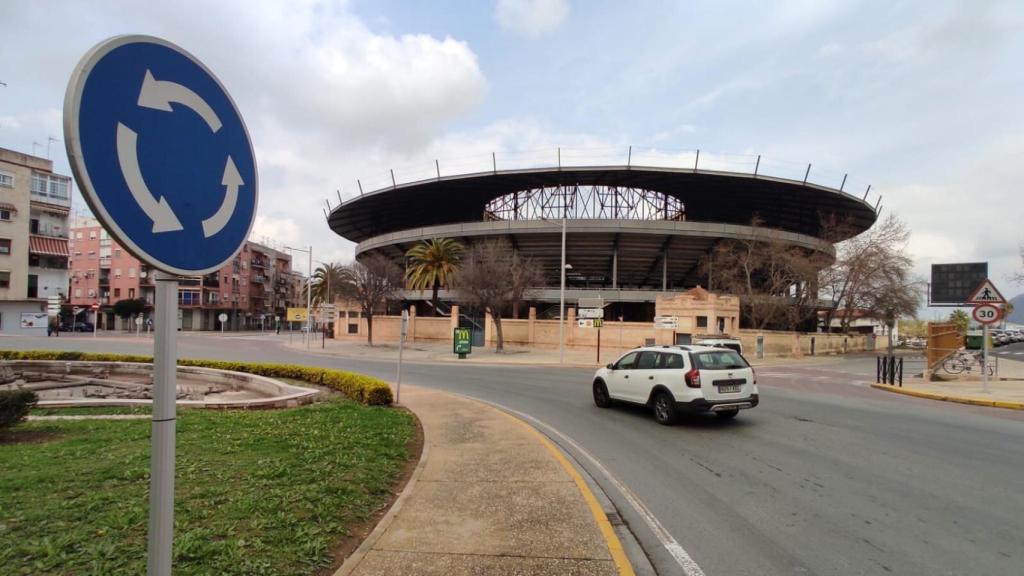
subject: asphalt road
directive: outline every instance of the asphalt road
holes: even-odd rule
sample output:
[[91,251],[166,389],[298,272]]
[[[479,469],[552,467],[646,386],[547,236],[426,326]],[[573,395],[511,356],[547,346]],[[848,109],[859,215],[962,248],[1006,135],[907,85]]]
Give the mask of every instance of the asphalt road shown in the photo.
[[[894,395],[872,389],[874,360],[855,357],[789,365],[777,363],[757,369],[763,403],[728,423],[712,417],[690,417],[671,429],[657,425],[644,410],[631,408],[597,409],[590,399],[591,370],[439,364],[406,364],[402,382],[447,390],[494,402],[534,417],[576,441],[637,496],[708,575],[821,574],[942,574],[1003,575],[1024,573],[1024,412],[951,404]],[[225,337],[189,334],[179,338],[179,356],[312,364],[346,368],[394,380],[394,363],[343,359],[287,350],[271,337]],[[58,339],[2,338],[0,348],[51,348],[149,353],[151,341],[62,336]],[[682,573],[677,564],[607,479],[583,462],[617,505],[661,574]]]

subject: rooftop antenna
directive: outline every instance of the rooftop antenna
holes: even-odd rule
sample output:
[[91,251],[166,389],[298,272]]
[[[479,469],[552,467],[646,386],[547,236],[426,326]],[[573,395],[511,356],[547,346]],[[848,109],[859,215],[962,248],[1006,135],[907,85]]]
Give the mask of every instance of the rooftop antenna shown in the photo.
[[52,137],[48,137],[47,148],[47,159],[51,159],[51,144],[55,142],[60,142],[58,139],[54,138],[51,136]]

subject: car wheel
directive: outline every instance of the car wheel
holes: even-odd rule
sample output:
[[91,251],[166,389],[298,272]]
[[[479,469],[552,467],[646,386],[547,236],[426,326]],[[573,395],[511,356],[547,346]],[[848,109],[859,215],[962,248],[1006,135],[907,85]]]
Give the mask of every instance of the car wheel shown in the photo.
[[612,405],[612,401],[609,395],[605,383],[601,381],[595,381],[593,385],[593,395],[595,406],[602,408],[607,408]]
[[671,425],[676,421],[677,413],[674,400],[668,392],[659,392],[655,397],[653,401],[653,407],[655,420],[660,424],[665,425]]
[[715,413],[719,418],[727,420],[735,418],[739,414],[739,409],[732,409],[728,410],[724,410],[715,412]]

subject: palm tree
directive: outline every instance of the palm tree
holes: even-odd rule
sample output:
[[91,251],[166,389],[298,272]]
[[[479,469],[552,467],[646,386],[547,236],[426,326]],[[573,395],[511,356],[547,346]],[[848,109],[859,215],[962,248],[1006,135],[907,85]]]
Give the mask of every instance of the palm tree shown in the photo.
[[321,266],[314,270],[312,277],[310,281],[312,285],[312,299],[314,304],[323,303],[329,304],[333,303],[333,296],[341,293],[342,289],[343,269],[343,265],[339,263],[321,263]]
[[425,290],[429,288],[433,291],[431,300],[434,317],[439,315],[438,304],[438,292],[441,287],[450,287],[463,249],[463,245],[451,238],[436,238],[429,240],[424,240],[407,251],[406,255],[408,263],[405,275],[407,287],[412,290]]

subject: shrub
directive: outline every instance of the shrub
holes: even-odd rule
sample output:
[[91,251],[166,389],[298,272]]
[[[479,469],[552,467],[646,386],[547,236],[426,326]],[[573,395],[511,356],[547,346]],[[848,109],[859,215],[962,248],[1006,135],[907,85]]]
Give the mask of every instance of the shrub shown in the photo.
[[0,428],[8,427],[24,419],[32,408],[36,403],[38,399],[35,393],[29,390],[0,390]]
[[[289,364],[254,363],[213,360],[187,359],[178,359],[178,365],[236,371],[274,378],[288,378],[325,386],[335,389],[356,401],[370,405],[390,405],[394,400],[389,384],[381,380],[370,376],[347,371]],[[153,358],[149,356],[119,354],[58,351],[19,351],[1,350],[0,359],[13,360],[36,360],[97,361],[151,363]]]

